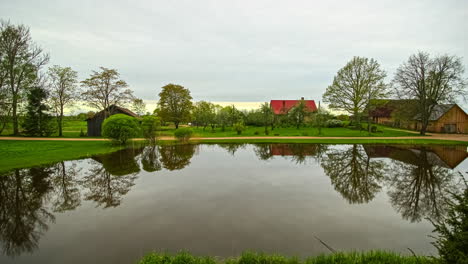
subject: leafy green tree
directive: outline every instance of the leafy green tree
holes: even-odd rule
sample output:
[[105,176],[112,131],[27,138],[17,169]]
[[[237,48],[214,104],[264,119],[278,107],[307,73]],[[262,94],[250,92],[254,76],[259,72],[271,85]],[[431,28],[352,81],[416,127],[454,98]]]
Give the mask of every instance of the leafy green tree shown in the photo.
[[[119,79],[120,75],[117,70],[100,67],[100,71],[94,71],[89,78],[81,82],[83,87],[86,89],[82,94],[82,99],[91,107],[101,110],[107,110],[112,105],[124,105],[129,103],[134,99],[133,92],[129,89],[125,89],[129,86],[124,80]],[[106,111],[104,116],[107,117],[111,114]]]
[[216,120],[217,124],[221,126],[221,130],[224,132],[225,131],[225,127],[229,125],[230,123],[230,106],[226,107],[219,108],[216,114]]
[[318,132],[318,135],[321,135],[322,129],[326,124],[328,118],[328,114],[324,109],[319,107],[316,112],[312,114],[311,123],[313,127],[317,128]]
[[307,118],[311,114],[304,100],[300,100],[294,107],[289,110],[288,115],[289,120],[290,118],[291,123],[295,125],[297,129],[304,125],[306,117]]
[[352,114],[357,124],[360,125],[361,121],[360,116],[371,100],[385,97],[387,87],[384,83],[384,79],[386,75],[376,60],[360,57],[355,57],[343,67],[339,70],[331,85],[327,87],[325,94],[323,96],[323,101],[329,103],[330,109],[342,110]]
[[237,122],[239,123],[235,123],[233,126],[233,128],[237,133],[239,136],[246,128],[242,122]]
[[77,83],[77,72],[73,70],[69,67],[61,67],[57,65],[52,66],[54,67],[49,68],[48,73],[49,78],[51,82],[49,87],[50,101],[52,106],[52,110],[56,113],[58,125],[58,130],[59,136],[63,136],[62,130],[63,124],[64,108],[72,104],[78,98]]
[[173,122],[177,130],[180,123],[189,121],[190,117],[190,113],[192,109],[192,105],[190,91],[182,86],[173,84],[169,84],[161,88],[163,89],[159,94],[160,99],[158,103],[159,111],[159,116],[166,122]]
[[27,97],[28,101],[28,104],[26,108],[26,115],[23,123],[24,133],[29,136],[50,136],[54,132],[56,127],[54,125],[52,117],[48,114],[49,108],[45,103],[47,99],[47,92],[41,87],[33,87],[30,91]]
[[158,117],[150,115],[146,115],[148,116],[144,116],[143,115],[141,124],[143,135],[148,141],[152,146],[156,143],[157,129],[158,129],[160,124],[160,120]]
[[139,135],[139,125],[137,120],[133,117],[127,115],[121,114],[117,114],[111,116],[104,121],[102,125],[102,135],[105,137],[110,138],[121,144],[125,144],[127,140],[135,137]]
[[421,135],[425,134],[429,123],[429,119],[434,110],[434,107],[438,104],[456,101],[457,97],[465,97],[467,93],[465,89],[467,83],[464,77],[464,68],[461,57],[445,55],[431,58],[429,54],[424,52],[420,52],[414,55],[411,55],[409,59],[398,68],[393,81],[396,87],[395,91],[400,98],[405,99],[414,99],[418,111],[422,126],[420,131]]
[[197,126],[202,125],[204,130],[208,125],[213,124],[212,129],[214,129],[214,125],[216,116],[216,112],[215,105],[209,102],[203,101],[201,101],[196,103],[193,109],[193,117],[195,122]]
[[268,126],[272,125],[274,115],[273,111],[270,106],[266,101],[265,103],[261,105],[260,110],[261,115],[262,119],[262,122],[264,126],[265,130],[264,130],[266,135],[268,135]]
[[3,85],[6,85],[8,90],[8,100],[2,101],[11,104],[11,112],[13,124],[13,133],[18,136],[19,130],[18,108],[24,95],[27,94],[27,90],[34,86],[41,67],[48,63],[50,57],[41,50],[32,40],[29,28],[23,25],[13,25],[9,22],[4,21],[0,21],[0,74],[3,81]]

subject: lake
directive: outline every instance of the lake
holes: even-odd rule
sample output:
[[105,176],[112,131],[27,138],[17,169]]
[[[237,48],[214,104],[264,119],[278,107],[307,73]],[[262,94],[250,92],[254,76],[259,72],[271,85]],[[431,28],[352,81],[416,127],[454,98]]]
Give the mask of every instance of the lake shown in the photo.
[[39,167],[14,170],[0,175],[0,263],[133,263],[150,251],[176,252],[186,250],[198,255],[209,255],[222,257],[235,256],[246,250],[251,250],[300,256],[310,256],[330,252],[319,239],[337,251],[381,249],[410,254],[408,248],[422,255],[437,255],[429,237],[433,228],[428,219],[437,219],[446,213],[449,192],[458,192],[462,187],[462,178],[468,167],[465,161],[467,150],[466,146],[349,145],[295,144],[203,144],[199,145],[173,145],[124,149],[115,153]]

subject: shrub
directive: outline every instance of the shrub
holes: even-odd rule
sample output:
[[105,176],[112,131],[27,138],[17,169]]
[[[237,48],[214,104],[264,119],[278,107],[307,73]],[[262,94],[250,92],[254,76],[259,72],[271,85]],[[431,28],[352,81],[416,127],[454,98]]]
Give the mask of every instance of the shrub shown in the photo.
[[255,131],[254,134],[255,135],[259,135],[259,131]]
[[376,133],[377,131],[377,126],[373,125],[371,127],[371,133]]
[[143,116],[141,126],[143,134],[144,137],[148,140],[150,144],[155,144],[156,142],[156,135],[160,122],[160,118],[150,115],[146,115],[148,116]]
[[236,122],[233,126],[233,128],[237,133],[239,136],[245,129],[245,127],[243,123],[239,122],[237,124]]
[[265,131],[265,135],[269,135],[270,131],[268,129],[266,130]]
[[343,125],[344,125],[342,121],[337,119],[330,119],[325,122],[325,126],[329,128],[343,127]]
[[279,133],[275,133],[274,136],[279,136],[280,134]]
[[193,134],[193,130],[189,128],[178,128],[180,129],[176,129],[176,132],[175,130],[174,135],[178,140],[186,142],[187,141],[191,138]]
[[302,136],[309,136],[309,133],[307,132],[302,132]]
[[446,218],[438,221],[434,221],[431,223],[435,226],[435,230],[439,235],[437,240],[433,243],[439,252],[441,262],[455,264],[468,263],[468,186],[466,180],[464,190],[461,194],[453,193],[453,200],[448,202],[450,206]]
[[86,137],[86,135],[83,130],[81,127],[79,136],[82,137]]
[[139,125],[137,119],[133,117],[127,115],[121,114],[116,114],[108,118],[103,122],[102,129],[102,135],[105,137],[110,138],[117,142],[121,144],[125,144],[127,140],[138,136],[139,132]]

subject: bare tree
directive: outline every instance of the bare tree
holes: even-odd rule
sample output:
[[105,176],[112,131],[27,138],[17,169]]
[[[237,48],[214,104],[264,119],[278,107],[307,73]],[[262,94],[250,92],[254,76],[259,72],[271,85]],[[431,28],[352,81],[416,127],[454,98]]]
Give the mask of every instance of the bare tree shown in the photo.
[[146,112],[146,105],[143,100],[143,99],[136,98],[132,100],[132,105],[131,107],[134,112],[141,116],[145,114]]
[[49,61],[49,56],[43,52],[41,48],[35,45],[32,41],[29,28],[23,25],[16,26],[4,21],[0,22],[0,49],[4,55],[0,56],[2,60],[0,64],[3,69],[0,71],[6,76],[4,81],[9,90],[9,95],[11,99],[13,126],[13,132],[15,135],[19,134],[18,109],[18,105],[22,95],[25,90],[34,83],[40,69],[43,66]]
[[329,107],[333,109],[342,110],[354,115],[355,121],[360,125],[360,116],[369,103],[370,100],[377,99],[384,97],[385,95],[386,86],[383,81],[386,75],[376,60],[360,57],[355,57],[343,67],[339,70],[332,83],[327,89],[323,97],[324,102],[330,103]]
[[[104,67],[100,67],[101,71],[94,71],[89,78],[81,82],[83,87],[87,89],[82,95],[84,100],[88,103],[88,105],[99,110],[103,110],[108,109],[109,106],[127,104],[131,102],[134,98],[133,93],[130,89],[124,89],[128,87],[126,82],[118,78],[121,76],[115,69],[109,69]],[[110,113],[105,112],[106,118]]]
[[397,95],[403,99],[415,99],[420,120],[422,124],[420,132],[423,136],[426,132],[430,117],[436,105],[442,103],[455,102],[457,97],[466,97],[466,80],[463,78],[464,68],[460,57],[444,55],[433,58],[426,52],[420,52],[410,56],[410,58],[398,68],[393,81]]
[[49,95],[53,111],[54,111],[57,117],[59,137],[63,135],[62,130],[63,123],[64,107],[71,105],[78,96],[77,85],[77,72],[73,70],[69,67],[62,67],[55,65],[49,69],[48,73],[50,80]]

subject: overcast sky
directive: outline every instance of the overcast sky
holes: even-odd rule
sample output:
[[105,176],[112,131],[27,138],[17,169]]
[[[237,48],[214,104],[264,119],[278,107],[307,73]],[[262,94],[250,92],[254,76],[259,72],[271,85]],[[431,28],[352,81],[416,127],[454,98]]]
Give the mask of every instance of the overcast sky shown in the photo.
[[238,1],[204,0],[184,1],[96,1],[92,0],[64,1],[0,0],[0,18],[27,25],[31,28],[33,40],[52,56],[50,65],[70,66],[79,72],[81,80],[101,66],[117,69],[135,92],[136,96],[148,100],[156,100],[161,87],[168,83],[175,83],[189,88],[195,100],[224,101],[268,101],[272,99],[293,99],[303,97],[319,100],[339,68],[343,66],[354,56],[363,56],[377,59],[391,79],[397,67],[411,55],[419,50],[437,54],[447,53],[463,57],[464,64],[468,66],[468,0],[452,1],[396,1],[283,1]]

